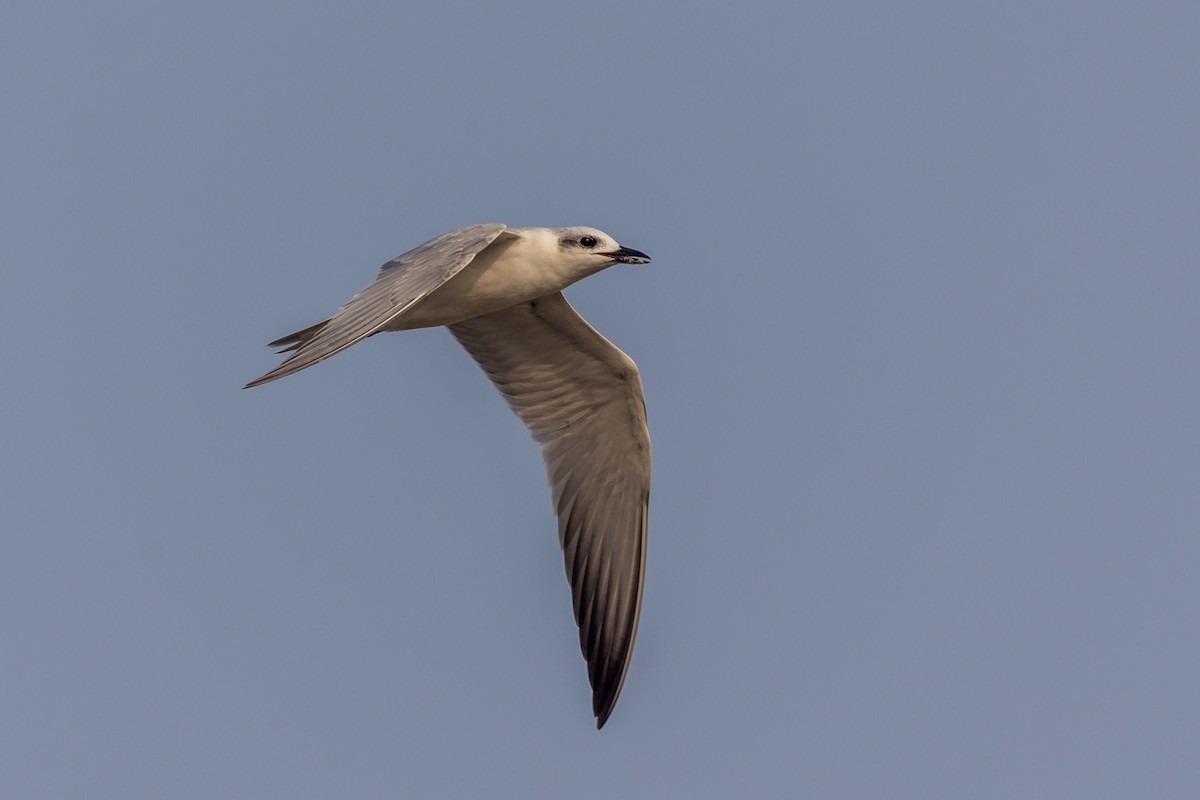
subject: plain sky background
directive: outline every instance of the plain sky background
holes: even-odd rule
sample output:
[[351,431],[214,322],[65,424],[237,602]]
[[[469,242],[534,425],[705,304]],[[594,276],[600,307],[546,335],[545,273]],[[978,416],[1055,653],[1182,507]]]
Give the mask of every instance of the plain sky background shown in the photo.
[[[966,798],[1193,798],[1200,781],[1200,7],[1197,3],[771,3],[216,3],[8,3],[0,16],[0,277],[4,354],[0,458],[0,794],[7,798],[663,797]],[[597,734],[540,458],[528,435],[472,361],[442,329],[376,337],[304,373],[249,392],[239,387],[279,362],[263,343],[329,315],[392,257],[450,228],[491,220],[516,225],[594,225],[654,257],[649,267],[615,267],[567,291],[572,304],[642,367],[655,452],[647,587],[637,650],[613,719]]]

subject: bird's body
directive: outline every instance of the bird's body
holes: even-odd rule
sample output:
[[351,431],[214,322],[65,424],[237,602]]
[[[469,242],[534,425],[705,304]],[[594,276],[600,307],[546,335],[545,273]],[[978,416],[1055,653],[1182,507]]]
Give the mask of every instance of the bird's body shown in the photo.
[[650,261],[643,253],[619,246],[609,235],[591,228],[515,228],[492,224],[471,226],[446,233],[382,266],[376,281],[362,290],[333,317],[271,343],[292,354],[281,365],[246,386],[260,385],[311,366],[374,333],[444,325],[473,356],[541,446],[550,483],[582,647],[593,689],[593,711],[602,727],[620,694],[634,643],[642,595],[650,473],[650,447],[640,377],[633,361],[587,324],[559,293],[568,285],[618,262],[640,264]]
[[552,294],[608,265],[580,264],[558,258],[557,239],[548,235],[548,229],[505,229],[489,246],[441,286],[385,330],[397,330],[448,325]]

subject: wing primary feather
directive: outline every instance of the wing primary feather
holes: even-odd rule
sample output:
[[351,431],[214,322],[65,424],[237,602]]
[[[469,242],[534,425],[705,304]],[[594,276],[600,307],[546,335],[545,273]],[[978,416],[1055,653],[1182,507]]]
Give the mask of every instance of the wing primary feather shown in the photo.
[[357,293],[333,317],[275,341],[272,345],[286,348],[280,352],[290,354],[279,366],[247,384],[246,389],[295,373],[334,355],[393,322],[425,297],[459,272],[477,255],[493,243],[507,228],[501,224],[485,224],[462,228],[443,234],[392,260],[381,268],[374,282]]
[[598,728],[605,724],[621,691],[633,649],[644,584],[647,498],[650,480],[650,446],[640,379],[635,363],[591,327],[557,294],[449,326],[453,335],[475,359],[541,447],[551,491],[582,653],[587,662]]

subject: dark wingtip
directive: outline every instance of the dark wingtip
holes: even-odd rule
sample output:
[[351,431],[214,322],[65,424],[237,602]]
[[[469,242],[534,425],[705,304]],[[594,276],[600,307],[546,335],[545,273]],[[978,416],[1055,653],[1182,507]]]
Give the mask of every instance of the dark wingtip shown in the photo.
[[615,707],[619,692],[619,687],[614,691],[612,686],[600,682],[594,690],[593,697],[593,711],[597,721],[597,730],[602,729]]
[[[281,348],[277,354],[290,353],[296,351],[313,340],[328,324],[332,318],[328,318],[313,325],[270,342],[267,347]],[[296,356],[291,356],[275,369],[246,384],[243,389],[251,388],[277,379],[291,372],[283,370],[284,366]]]

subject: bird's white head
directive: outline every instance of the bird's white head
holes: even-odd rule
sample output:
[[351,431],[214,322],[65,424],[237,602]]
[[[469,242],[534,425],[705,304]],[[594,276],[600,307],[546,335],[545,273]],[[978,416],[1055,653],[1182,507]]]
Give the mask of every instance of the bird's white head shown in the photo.
[[647,264],[651,258],[640,251],[619,245],[613,237],[600,230],[588,227],[567,227],[563,228],[524,228],[512,229],[538,251],[540,256],[582,277],[599,271],[616,263]]
[[583,261],[587,263],[595,263],[598,258],[612,263],[644,264],[650,261],[649,256],[637,250],[619,245],[614,238],[599,230],[587,227],[571,227],[555,229],[558,250],[564,257]]

